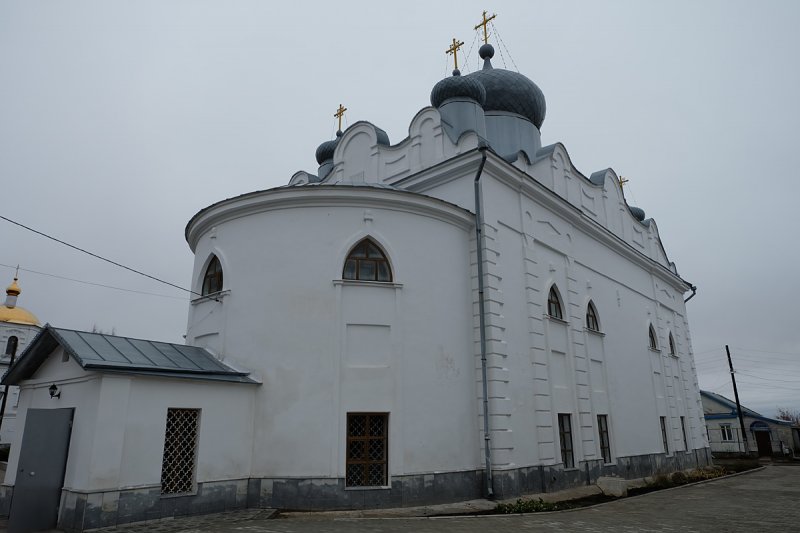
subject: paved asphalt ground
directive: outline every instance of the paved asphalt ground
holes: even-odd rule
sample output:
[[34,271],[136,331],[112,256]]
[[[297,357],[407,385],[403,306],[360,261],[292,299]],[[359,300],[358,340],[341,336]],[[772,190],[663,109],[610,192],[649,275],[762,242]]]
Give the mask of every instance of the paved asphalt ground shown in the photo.
[[301,517],[265,519],[256,513],[248,515],[234,514],[166,520],[117,528],[119,532],[133,531],[171,533],[340,533],[355,531],[383,533],[408,532],[451,532],[455,533],[536,531],[549,532],[705,532],[722,533],[727,532],[770,533],[800,531],[800,465],[771,465],[762,470],[741,475],[619,500],[593,507],[561,512],[502,516],[498,515],[436,518],[377,518],[365,519],[337,518],[325,513]]

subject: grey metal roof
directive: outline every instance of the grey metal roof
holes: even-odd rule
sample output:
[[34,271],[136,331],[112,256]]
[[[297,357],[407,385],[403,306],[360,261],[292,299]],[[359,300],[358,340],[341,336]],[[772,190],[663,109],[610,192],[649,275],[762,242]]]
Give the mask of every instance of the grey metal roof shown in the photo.
[[31,377],[55,348],[59,345],[86,370],[92,370],[145,375],[157,375],[167,377],[230,381],[245,383],[257,383],[247,372],[233,368],[217,359],[205,349],[198,347],[58,328],[54,328],[48,324],[44,328],[24,351],[2,380],[2,384],[16,384],[20,381]]
[[492,67],[490,60],[494,53],[493,46],[486,44],[480,48],[480,55],[484,60],[483,69],[470,73],[466,77],[479,81],[485,88],[486,98],[482,108],[487,111],[503,111],[515,113],[527,118],[540,130],[546,115],[546,103],[544,95],[540,88],[532,81],[520,73]]

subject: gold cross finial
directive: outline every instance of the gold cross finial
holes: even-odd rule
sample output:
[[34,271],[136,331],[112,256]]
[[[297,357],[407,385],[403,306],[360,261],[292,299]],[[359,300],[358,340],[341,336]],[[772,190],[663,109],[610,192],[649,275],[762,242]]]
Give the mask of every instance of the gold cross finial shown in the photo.
[[335,118],[338,118],[338,130],[341,131],[342,123],[342,118],[347,110],[341,103],[338,108],[336,113],[334,115]]
[[457,52],[464,44],[464,42],[459,41],[455,38],[453,38],[451,46],[446,50],[446,54],[452,54],[454,57],[455,70],[458,70]]
[[630,181],[630,180],[620,175],[619,178],[619,183],[621,188],[624,188],[624,185]]
[[479,24],[474,27],[475,31],[482,27],[484,35],[484,43],[487,44],[488,42],[488,33],[487,26],[490,21],[496,18],[496,14],[492,14],[491,16],[487,18],[487,11],[483,10],[482,20]]

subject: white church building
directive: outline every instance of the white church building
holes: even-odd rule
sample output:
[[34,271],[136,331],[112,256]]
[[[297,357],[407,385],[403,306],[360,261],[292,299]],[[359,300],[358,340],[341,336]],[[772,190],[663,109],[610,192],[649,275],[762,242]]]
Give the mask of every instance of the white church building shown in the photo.
[[[185,346],[45,326],[2,380],[20,387],[18,425],[0,498],[0,508],[20,523],[36,513],[70,531],[167,516],[252,507],[295,509],[351,509],[429,504],[485,497],[504,498],[589,484],[601,476],[638,477],[708,464],[710,458],[685,306],[694,291],[665,254],[656,223],[626,202],[618,176],[609,168],[586,175],[575,169],[563,144],[541,145],[546,98],[527,76],[492,66],[493,47],[482,45],[483,70],[462,76],[457,72],[433,86],[430,103],[411,119],[408,137],[393,145],[384,131],[369,122],[357,122],[317,148],[318,171],[296,173],[285,186],[222,200],[198,212],[187,224],[185,237],[195,256],[192,287],[200,296],[190,302]],[[32,468],[51,477],[48,503],[31,502]],[[37,467],[35,450],[46,450],[49,464]]]

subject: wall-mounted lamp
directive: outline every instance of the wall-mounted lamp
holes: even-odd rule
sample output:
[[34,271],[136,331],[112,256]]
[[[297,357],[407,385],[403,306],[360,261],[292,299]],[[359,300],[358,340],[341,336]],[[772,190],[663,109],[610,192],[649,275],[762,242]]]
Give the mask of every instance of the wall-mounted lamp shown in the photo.
[[58,387],[54,384],[53,384],[48,388],[51,399],[54,398],[59,398],[60,400],[61,393]]

